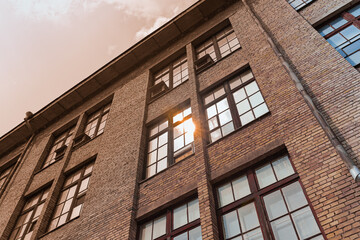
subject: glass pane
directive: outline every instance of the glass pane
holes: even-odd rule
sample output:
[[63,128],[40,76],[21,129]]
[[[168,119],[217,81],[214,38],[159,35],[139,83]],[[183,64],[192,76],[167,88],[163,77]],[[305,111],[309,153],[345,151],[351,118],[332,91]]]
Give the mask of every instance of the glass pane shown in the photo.
[[250,110],[251,108],[248,100],[246,98],[245,100],[240,102],[235,106],[237,106],[238,114],[241,115]]
[[272,163],[277,179],[280,180],[293,174],[294,174],[294,171],[289,159],[287,158],[289,157],[285,156],[277,160]]
[[263,240],[263,238],[262,233],[260,228],[257,229],[252,231],[246,234],[244,234],[244,240]]
[[343,19],[342,17],[338,17],[338,18],[331,22],[330,21],[330,25],[331,25],[336,29],[347,23],[347,20]]
[[37,218],[41,213],[42,209],[44,205],[44,203],[42,204],[37,207],[34,215],[33,218]]
[[221,131],[222,130],[218,129],[215,131],[211,132],[210,137],[211,135],[211,141],[214,142],[222,137],[221,132]]
[[279,219],[271,223],[271,226],[276,240],[287,240],[298,239],[295,232],[294,228],[290,220],[289,216],[285,216],[285,217]]
[[232,121],[232,119],[231,114],[229,109],[224,112],[220,114],[219,113],[219,117],[220,125],[222,126],[231,121]]
[[167,158],[166,158],[162,160],[157,163],[157,172],[159,172],[167,168]]
[[93,163],[91,164],[86,167],[84,175],[86,175],[92,172],[94,164]]
[[270,185],[271,184],[276,182],[276,179],[270,164],[268,164],[263,167],[256,170],[256,174],[260,189]]
[[285,200],[290,211],[293,211],[303,206],[307,205],[307,201],[299,182],[295,182],[295,183],[289,185],[283,188],[282,191],[284,195]]
[[355,66],[360,63],[360,51],[359,51],[354,54],[346,58],[346,60],[350,62],[353,65],[351,66]]
[[214,91],[214,95],[215,99],[216,99],[224,95],[225,93],[224,87],[220,87],[220,88]]
[[239,218],[240,218],[241,227],[243,232],[246,232],[255,228],[259,226],[259,222],[257,214],[254,203],[251,203],[247,205],[238,209]]
[[148,160],[147,165],[150,165],[156,162],[157,158],[157,152],[156,150],[154,151],[149,154],[148,155]]
[[252,107],[254,107],[264,102],[264,100],[260,92],[255,93],[257,94],[252,95],[249,99]]
[[187,234],[189,233],[186,232],[184,233],[183,233],[173,238],[175,240],[188,240]]
[[346,28],[340,32],[344,37],[350,40],[350,39],[354,37],[360,33],[360,29],[359,29],[353,25],[350,25],[350,26]]
[[183,135],[175,139],[174,140],[174,152],[175,152],[183,147],[184,147],[184,137]]
[[225,136],[234,131],[234,127],[232,122],[231,122],[227,124],[222,127],[221,128],[223,135],[224,136]]
[[149,151],[152,151],[156,149],[157,147],[157,138],[154,139],[149,142]]
[[219,196],[220,206],[222,207],[230,203],[234,202],[234,199],[230,183],[227,184],[223,186],[218,188],[218,192]]
[[272,193],[265,196],[263,199],[265,203],[266,209],[270,220],[274,219],[283,215],[287,213],[287,210],[282,196],[279,190],[277,191]]
[[196,200],[194,200],[188,203],[189,222],[191,222],[195,220],[200,218],[199,207],[199,202],[197,198]]
[[204,98],[204,101],[205,105],[206,105],[214,100],[214,96],[212,93],[210,94]]
[[68,194],[66,199],[69,199],[73,197],[75,193],[77,186],[76,184],[75,186],[71,187]]
[[236,211],[233,211],[229,213],[222,216],[223,222],[223,227],[226,240],[227,239],[232,237],[240,233],[241,233]]
[[141,240],[152,240],[152,235],[151,237],[152,231],[152,222],[145,224],[141,226]]
[[153,236],[154,239],[165,234],[166,232],[166,215],[155,220],[154,219]]
[[70,219],[70,220],[75,218],[79,216],[80,216],[80,212],[82,207],[82,204],[81,204],[77,206],[73,209]]
[[173,212],[173,229],[176,229],[188,223],[187,214],[187,206],[186,204],[174,209]]
[[318,30],[322,37],[323,36],[324,36],[330,33],[334,30],[331,26],[327,25],[325,26],[324,26]]
[[159,131],[161,131],[167,128],[168,126],[168,121],[166,121],[162,123],[159,125]]
[[148,167],[146,172],[147,176],[147,177],[154,176],[152,175],[156,174],[156,164],[153,164],[155,165],[150,165],[152,166]]
[[211,130],[217,127],[218,127],[218,121],[216,117],[214,117],[208,120],[209,130]]
[[219,113],[220,113],[229,108],[228,103],[226,98],[222,100],[217,103],[216,104],[218,112]]
[[201,227],[199,227],[201,226],[197,227],[189,231],[189,240],[202,240],[201,231]]
[[245,87],[246,92],[248,95],[249,96],[258,91],[259,91],[259,89],[255,81],[252,82],[246,86]]
[[185,134],[185,145],[189,145],[188,144],[193,142],[194,140],[194,136],[193,132],[189,132]]
[[320,231],[315,220],[313,215],[310,209],[310,207],[306,207],[306,208],[300,210],[292,214],[293,219],[295,223],[295,227],[300,236],[301,239],[304,239],[320,233]]
[[349,55],[356,51],[360,49],[360,40],[357,40],[357,41],[353,43],[342,49],[345,53]]
[[240,75],[242,82],[245,82],[253,78],[254,77],[251,71],[252,70],[248,70],[246,71]]
[[62,212],[63,213],[65,213],[69,211],[73,200],[73,198],[72,198],[68,200],[67,200],[64,205]]
[[326,40],[332,45],[332,46],[336,48],[338,46],[347,41],[346,40],[344,37],[342,37],[338,32],[337,34],[333,36]]
[[63,225],[66,221],[66,220],[68,213],[67,213],[63,215],[59,218],[58,226]]
[[208,119],[209,119],[216,115],[217,113],[215,105],[213,105],[207,108],[207,115]]
[[232,182],[234,194],[235,196],[235,200],[241,199],[241,198],[246,196],[250,194],[251,192],[250,190],[248,181],[247,176],[244,176],[237,179]]
[[159,143],[159,146],[161,146],[167,143],[168,137],[168,133],[167,132],[165,133],[160,136],[159,137],[159,141],[158,139]]
[[241,79],[239,77],[235,77],[237,78],[231,80],[230,82],[229,80],[230,89],[232,89],[236,88],[236,87],[241,85],[242,83]]
[[356,6],[348,11],[350,13],[354,16],[356,17],[360,16],[360,4]]
[[253,109],[256,119],[257,118],[263,115],[268,112],[269,112],[269,110],[266,105],[265,103],[262,104]]
[[318,237],[311,238],[311,240],[324,240],[323,236],[316,236]]
[[84,179],[81,183],[80,187],[79,192],[81,192],[87,189],[89,183],[89,179],[91,178],[87,177],[89,178]]
[[240,116],[240,120],[242,125],[245,125],[250,122],[254,120],[255,118],[252,112],[250,111],[246,113],[245,114]]
[[167,156],[167,152],[168,146],[167,144],[159,148],[158,153],[158,157],[157,159],[159,160]]
[[236,103],[246,98],[246,96],[244,88],[242,88],[237,91],[233,93],[233,96]]

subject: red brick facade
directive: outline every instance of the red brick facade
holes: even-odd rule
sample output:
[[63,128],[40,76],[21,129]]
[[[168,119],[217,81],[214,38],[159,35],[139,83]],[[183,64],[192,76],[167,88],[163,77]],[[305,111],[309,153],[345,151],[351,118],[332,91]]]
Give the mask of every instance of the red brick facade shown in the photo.
[[[215,1],[207,0],[199,2],[173,20],[179,29],[193,21],[193,25],[177,38],[163,44],[166,48],[140,61],[136,59],[137,49],[133,50],[135,63],[123,73],[114,74],[113,67],[107,66],[96,75],[89,76],[98,84],[89,84],[86,79],[78,88],[87,88],[89,95],[67,111],[59,110],[66,107],[55,100],[50,107],[55,120],[41,127],[40,113],[35,114],[31,123],[37,129],[33,137],[27,136],[24,141],[10,142],[9,138],[17,129],[13,130],[0,139],[8,147],[0,152],[0,174],[16,156],[20,156],[4,188],[0,193],[0,239],[8,239],[27,198],[45,187],[50,187],[50,192],[35,228],[31,239],[139,239],[139,225],[157,214],[191,196],[198,196],[203,240],[224,239],[220,234],[222,225],[217,214],[218,205],[216,187],[221,181],[228,179],[260,162],[266,162],[277,152],[286,151],[294,166],[326,239],[360,239],[360,185],[350,176],[349,171],[301,95],[266,38],[241,1]],[[317,0],[297,12],[284,0],[247,0],[250,6],[291,66],[320,111],[354,162],[360,166],[360,75],[315,29],[323,21],[357,2],[348,0]],[[230,75],[247,68],[251,69],[270,112],[213,143],[209,143],[206,118],[202,98],[207,91],[229,79]],[[192,109],[192,117],[196,127],[194,145],[194,153],[148,179],[144,179],[148,131],[150,125],[184,102],[189,102]],[[79,217],[50,232],[47,229],[67,175],[89,161],[96,159],[82,211]],[[89,111],[95,110],[105,102],[112,101],[107,123],[103,134],[76,148],[68,147],[63,158],[42,170],[42,164],[51,146],[54,136],[74,124],[76,137],[83,131]],[[196,59],[194,48],[199,39],[220,24],[226,21],[230,23],[242,47],[201,72],[196,72],[194,64]],[[150,100],[148,90],[151,86],[152,69],[180,52],[186,53],[189,71],[189,80],[156,99]],[[71,97],[76,102],[72,92],[67,92],[61,98]],[[263,231],[265,239],[274,239],[271,234]],[[171,30],[174,26],[169,23],[161,31]],[[200,21],[195,14],[201,14],[209,16]],[[162,32],[155,32],[151,37],[159,39]],[[123,64],[121,57],[110,65]],[[144,42],[134,47],[146,47]]]

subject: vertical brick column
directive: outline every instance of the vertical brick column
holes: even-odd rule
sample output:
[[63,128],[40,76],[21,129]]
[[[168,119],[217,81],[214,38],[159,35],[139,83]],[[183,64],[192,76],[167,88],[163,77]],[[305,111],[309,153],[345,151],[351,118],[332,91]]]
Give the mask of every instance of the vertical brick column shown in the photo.
[[190,87],[191,95],[191,104],[193,120],[196,127],[195,136],[195,150],[196,158],[200,168],[198,178],[198,194],[200,213],[201,225],[203,240],[215,240],[219,239],[217,223],[215,202],[210,181],[210,168],[207,160],[206,139],[206,131],[203,124],[205,121],[201,109],[201,99],[198,93],[199,86],[196,77],[194,65],[195,58],[193,46],[189,43],[186,47],[188,60],[189,78],[191,89]]

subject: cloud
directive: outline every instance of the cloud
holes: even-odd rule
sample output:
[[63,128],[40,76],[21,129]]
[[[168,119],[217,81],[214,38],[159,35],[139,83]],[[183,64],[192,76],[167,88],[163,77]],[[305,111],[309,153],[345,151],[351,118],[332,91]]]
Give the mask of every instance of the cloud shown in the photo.
[[108,56],[113,57],[117,56],[119,54],[120,50],[119,46],[117,45],[109,45],[107,48],[107,52]]
[[61,18],[68,14],[72,14],[76,13],[80,10],[86,13],[95,11],[101,4],[113,5],[117,9],[123,12],[124,14],[141,18],[153,19],[157,16],[161,15],[161,11],[166,7],[166,3],[158,0],[12,0],[11,2],[14,7],[16,12],[20,14],[36,20],[48,19],[51,20],[61,20]]
[[145,27],[141,28],[137,33],[136,31],[135,38],[137,40],[139,40],[145,37],[149,34],[151,33],[160,27],[168,21],[170,20],[170,18],[164,17],[159,17],[155,20],[154,25],[148,28]]

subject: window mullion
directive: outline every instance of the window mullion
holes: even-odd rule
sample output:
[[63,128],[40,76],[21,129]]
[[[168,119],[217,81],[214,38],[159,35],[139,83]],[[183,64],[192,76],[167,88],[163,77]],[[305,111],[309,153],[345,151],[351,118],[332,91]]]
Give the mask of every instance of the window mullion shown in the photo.
[[172,89],[173,87],[173,64],[172,62],[169,66],[169,73],[168,71],[169,77],[169,89]]
[[240,128],[241,126],[241,125],[238,112],[237,111],[235,102],[233,98],[232,93],[231,91],[228,83],[224,84],[226,95],[228,102],[231,115],[233,119],[234,125],[234,129]]
[[174,146],[174,138],[173,140],[174,132],[174,125],[172,120],[172,116],[171,119],[168,120],[169,124],[168,131],[168,157],[167,155],[168,161],[168,167],[174,163],[174,150],[173,152]]
[[81,183],[83,179],[85,168],[84,167],[81,171],[81,173],[80,177],[77,181],[77,185],[76,190],[73,197],[73,200],[70,207],[67,218],[66,217],[66,222],[70,221],[71,216],[76,203],[75,204],[78,195]]
[[211,40],[212,40],[215,53],[217,60],[220,60],[221,59],[221,55],[220,51],[216,37],[217,36],[212,36]]

